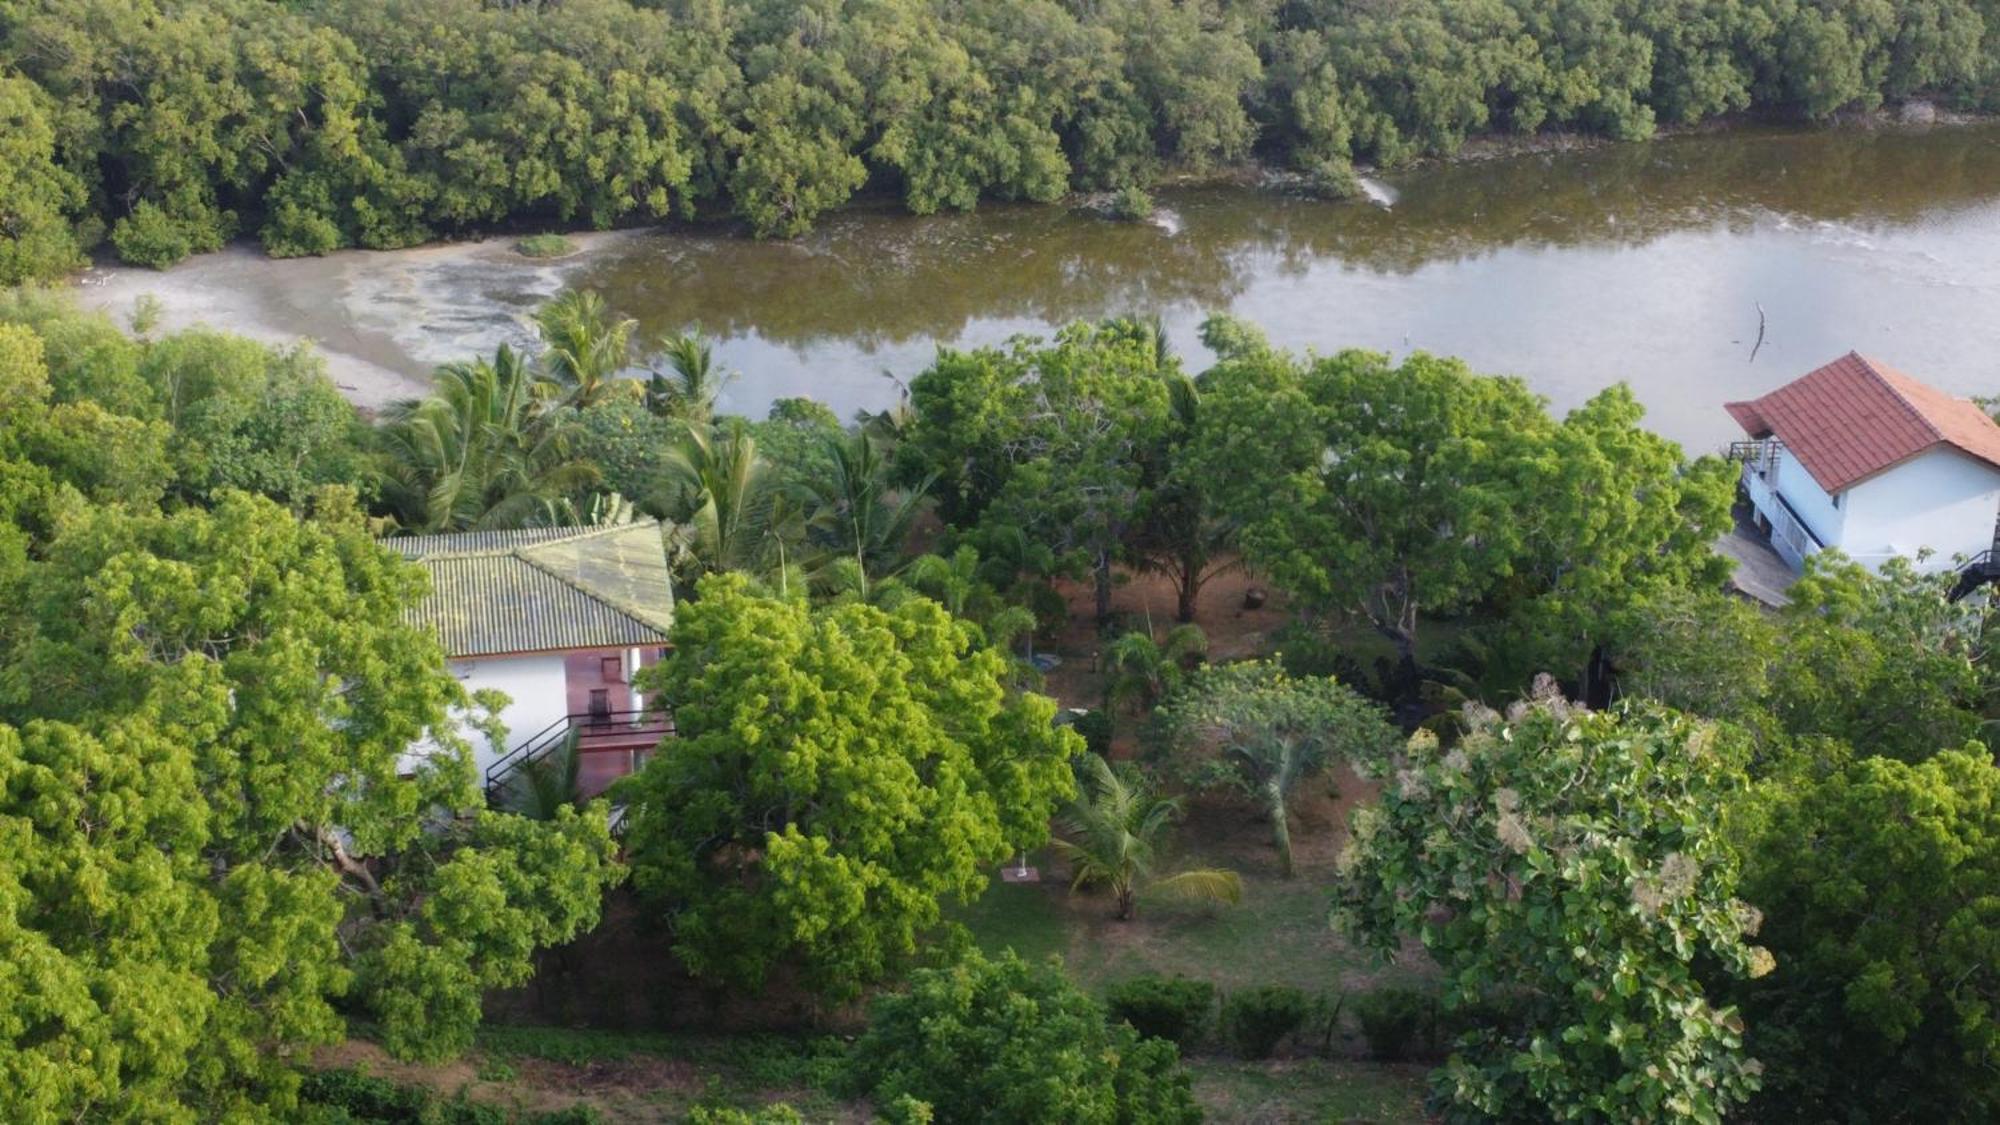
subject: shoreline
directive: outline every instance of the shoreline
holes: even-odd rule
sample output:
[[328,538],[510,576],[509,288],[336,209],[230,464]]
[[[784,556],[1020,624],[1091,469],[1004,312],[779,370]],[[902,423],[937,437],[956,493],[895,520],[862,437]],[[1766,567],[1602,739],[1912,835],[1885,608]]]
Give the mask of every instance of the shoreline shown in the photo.
[[[398,250],[344,250],[312,258],[272,259],[247,240],[160,271],[100,262],[72,277],[67,287],[80,305],[125,325],[140,302],[151,299],[158,314],[153,323],[164,332],[204,326],[283,346],[310,341],[342,394],[366,413],[429,392],[432,372],[441,364],[490,355],[497,344],[532,345],[531,310],[621,246],[662,235],[753,244],[726,219],[565,233],[575,251],[555,258],[530,258],[516,251],[519,230]],[[1386,175],[1401,187],[1442,167],[1649,143],[1553,132],[1526,137],[1475,138],[1454,156],[1398,166],[1385,174],[1365,169],[1363,176]],[[1850,131],[1930,132],[1992,123],[1997,117],[1960,115],[1912,122],[1907,108],[1806,129],[1747,119],[1718,119],[1685,129],[1660,131],[1657,141],[1767,129],[1773,136]],[[1297,195],[1279,171],[1262,165],[1243,165],[1162,180],[1167,192],[1216,186]],[[865,196],[828,218],[900,214],[886,198]],[[1078,193],[1042,206],[1088,212],[1090,196]],[[1369,208],[1369,199],[1340,201]]]

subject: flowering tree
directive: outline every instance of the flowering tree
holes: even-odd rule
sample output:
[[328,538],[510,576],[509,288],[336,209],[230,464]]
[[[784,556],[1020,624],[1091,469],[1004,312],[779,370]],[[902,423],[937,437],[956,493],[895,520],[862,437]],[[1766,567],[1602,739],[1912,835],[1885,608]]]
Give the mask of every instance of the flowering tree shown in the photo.
[[1718,810],[1745,785],[1741,752],[1710,727],[1658,709],[1591,714],[1564,702],[1542,681],[1535,702],[1518,705],[1506,718],[1482,710],[1459,745],[1447,750],[1427,732],[1371,764],[1388,781],[1379,805],[1358,811],[1338,890],[1337,918],[1351,935],[1386,955],[1414,936],[1444,970],[1447,1007],[1501,1012],[1460,1036],[1450,1061],[1434,1075],[1434,1096],[1457,1114],[1520,1120],[1718,1120],[1758,1087],[1759,1065],[1744,1054],[1739,1016],[1709,1003],[1693,969],[1697,957],[1739,976],[1760,976],[1773,966],[1769,953],[1747,941],[1760,920],[1755,910],[1736,899],[1737,861],[1723,838]]

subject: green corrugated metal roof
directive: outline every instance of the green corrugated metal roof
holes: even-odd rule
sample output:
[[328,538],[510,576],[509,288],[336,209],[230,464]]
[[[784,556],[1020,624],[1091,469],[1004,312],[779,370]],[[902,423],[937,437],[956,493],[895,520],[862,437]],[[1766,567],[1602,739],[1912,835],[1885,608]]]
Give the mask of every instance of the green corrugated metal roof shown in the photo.
[[603,528],[559,528],[421,536],[387,540],[383,543],[428,568],[433,592],[408,614],[412,622],[435,630],[452,657],[580,648],[664,644],[673,619],[673,597],[660,526],[651,520]]

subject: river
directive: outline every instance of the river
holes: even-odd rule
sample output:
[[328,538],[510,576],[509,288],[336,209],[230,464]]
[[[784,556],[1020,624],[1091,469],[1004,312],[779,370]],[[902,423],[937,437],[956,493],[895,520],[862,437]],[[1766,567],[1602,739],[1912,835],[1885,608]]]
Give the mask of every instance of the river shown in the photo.
[[500,241],[274,263],[241,248],[161,272],[94,270],[81,285],[87,303],[122,310],[144,292],[159,298],[167,327],[200,321],[272,339],[311,338],[326,352],[334,377],[367,406],[419,391],[431,366],[528,339],[525,310],[566,284],[594,287],[650,334],[698,324],[715,339],[721,364],[738,372],[724,406],[757,414],[776,396],[811,395],[845,413],[888,404],[939,347],[987,344],[1083,318],[1129,313],[1159,316],[1194,368],[1203,361],[1196,328],[1207,313],[1224,310],[1260,324],[1279,345],[1324,351],[1353,345],[1400,354],[1417,349],[1462,356],[1479,371],[1520,375],[1561,410],[1619,379],[1633,385],[1657,430],[1700,450],[1734,436],[1721,402],[1757,394],[1853,348],[1959,394],[2000,393],[2000,124],[1921,129],[1733,131],[1418,168],[1383,178],[1394,205],[1330,203],[1237,186],[1161,190],[1155,222],[1124,225],[1064,206],[985,206],[975,213],[913,218],[886,206],[848,209],[800,241],[755,243],[719,226],[586,235],[581,253],[560,263],[527,263]]

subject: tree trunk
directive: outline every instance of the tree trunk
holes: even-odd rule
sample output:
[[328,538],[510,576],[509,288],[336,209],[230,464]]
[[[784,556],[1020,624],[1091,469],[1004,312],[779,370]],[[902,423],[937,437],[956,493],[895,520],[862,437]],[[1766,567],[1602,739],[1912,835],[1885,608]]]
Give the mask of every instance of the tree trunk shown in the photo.
[[1116,892],[1117,911],[1116,919],[1120,921],[1129,921],[1135,913],[1136,899],[1136,890],[1129,887],[1121,887]]
[[1191,623],[1195,620],[1199,591],[1201,585],[1198,568],[1183,568],[1177,583],[1177,618],[1180,623]]
[[1295,869],[1288,822],[1285,795],[1275,779],[1266,784],[1266,797],[1274,840],[1279,856],[1282,874],[1286,879],[1295,876]]
[[1109,551],[1099,551],[1097,556],[1096,575],[1096,619],[1101,624],[1109,620],[1111,613],[1110,607],[1112,588],[1111,560]]

